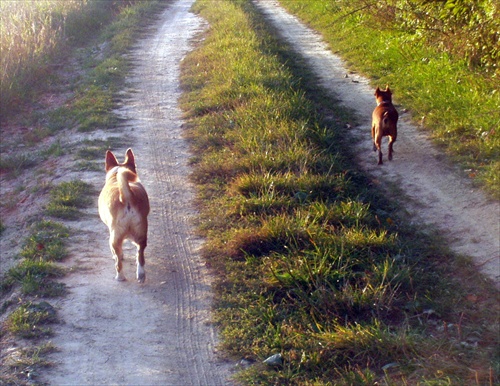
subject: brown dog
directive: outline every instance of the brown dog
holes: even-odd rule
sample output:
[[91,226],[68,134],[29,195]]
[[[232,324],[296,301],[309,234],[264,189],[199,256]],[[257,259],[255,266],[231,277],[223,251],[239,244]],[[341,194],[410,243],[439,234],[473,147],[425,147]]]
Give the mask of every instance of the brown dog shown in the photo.
[[392,161],[393,149],[393,144],[397,138],[397,129],[398,113],[392,103],[392,93],[387,84],[385,91],[382,91],[378,86],[374,94],[377,102],[377,106],[374,110],[372,116],[372,128],[373,150],[378,152],[378,165],[383,164],[381,146],[382,139],[385,135],[389,137],[389,153],[388,158]]
[[125,239],[131,240],[138,249],[137,258],[137,280],[142,284],[145,280],[145,272],[144,268],[145,262],[144,251],[147,245],[147,237],[148,225],[147,218],[150,209],[148,196],[137,175],[134,155],[132,149],[128,149],[124,163],[119,163],[113,153],[109,149],[106,153],[105,167],[106,173],[106,183],[99,196],[98,205],[100,218],[109,227],[110,237],[109,244],[115,261],[116,273],[115,279],[121,281],[126,280],[122,268],[123,253],[122,244]]

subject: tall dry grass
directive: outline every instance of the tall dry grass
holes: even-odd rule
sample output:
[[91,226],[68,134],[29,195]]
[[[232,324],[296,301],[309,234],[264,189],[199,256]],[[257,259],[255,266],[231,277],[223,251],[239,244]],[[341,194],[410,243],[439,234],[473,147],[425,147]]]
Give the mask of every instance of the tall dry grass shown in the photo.
[[1,83],[0,90],[3,105],[12,101],[15,95],[39,76],[39,70],[48,59],[53,56],[61,42],[65,37],[65,23],[69,14],[81,11],[90,0],[29,0],[19,1],[1,0],[0,5],[0,79]]

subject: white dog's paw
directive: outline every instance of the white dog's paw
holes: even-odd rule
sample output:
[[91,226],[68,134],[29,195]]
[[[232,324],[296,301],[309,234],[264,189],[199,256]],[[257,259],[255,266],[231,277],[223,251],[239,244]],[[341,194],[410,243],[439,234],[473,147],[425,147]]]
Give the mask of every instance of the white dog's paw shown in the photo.
[[137,279],[139,283],[144,283],[145,281],[146,276],[144,268],[140,266],[138,266],[137,269]]

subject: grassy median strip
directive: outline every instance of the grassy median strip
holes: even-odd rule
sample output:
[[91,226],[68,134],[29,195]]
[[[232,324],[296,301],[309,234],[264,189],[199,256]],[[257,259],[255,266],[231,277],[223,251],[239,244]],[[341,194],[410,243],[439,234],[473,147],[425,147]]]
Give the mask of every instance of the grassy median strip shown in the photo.
[[[373,183],[352,164],[348,144],[343,138],[343,127],[348,115],[314,87],[314,80],[301,63],[263,22],[248,0],[219,1],[216,8],[207,0],[199,0],[194,9],[210,22],[210,27],[200,47],[183,61],[182,82],[185,92],[182,101],[193,151],[193,180],[199,185],[201,214],[200,229],[208,239],[203,253],[218,274],[216,319],[221,328],[224,347],[232,354],[253,364],[238,375],[246,384],[343,385],[384,383],[389,384],[482,384],[496,381],[499,359],[494,353],[498,308],[482,289],[480,279],[474,279],[474,271],[467,262],[455,263],[450,253],[421,229],[410,228],[397,214],[397,209],[380,195]],[[281,354],[273,367],[261,363],[273,354]],[[473,278],[459,284],[456,274]],[[482,310],[493,306],[490,316]]]

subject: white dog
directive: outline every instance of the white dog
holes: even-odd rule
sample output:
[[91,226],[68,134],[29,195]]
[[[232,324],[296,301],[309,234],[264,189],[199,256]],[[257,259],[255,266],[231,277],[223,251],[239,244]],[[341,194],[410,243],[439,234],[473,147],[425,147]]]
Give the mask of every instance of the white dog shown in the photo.
[[144,251],[147,245],[147,239],[148,223],[147,219],[150,209],[148,196],[137,175],[134,155],[132,149],[128,149],[124,163],[119,163],[113,153],[109,149],[106,153],[105,167],[106,173],[106,183],[100,194],[98,204],[100,219],[108,226],[110,234],[109,244],[115,261],[116,273],[115,279],[119,281],[126,280],[122,267],[123,255],[122,244],[125,239],[131,240],[138,249],[137,258],[137,280],[142,284],[145,280],[145,272],[144,268],[145,262]]

